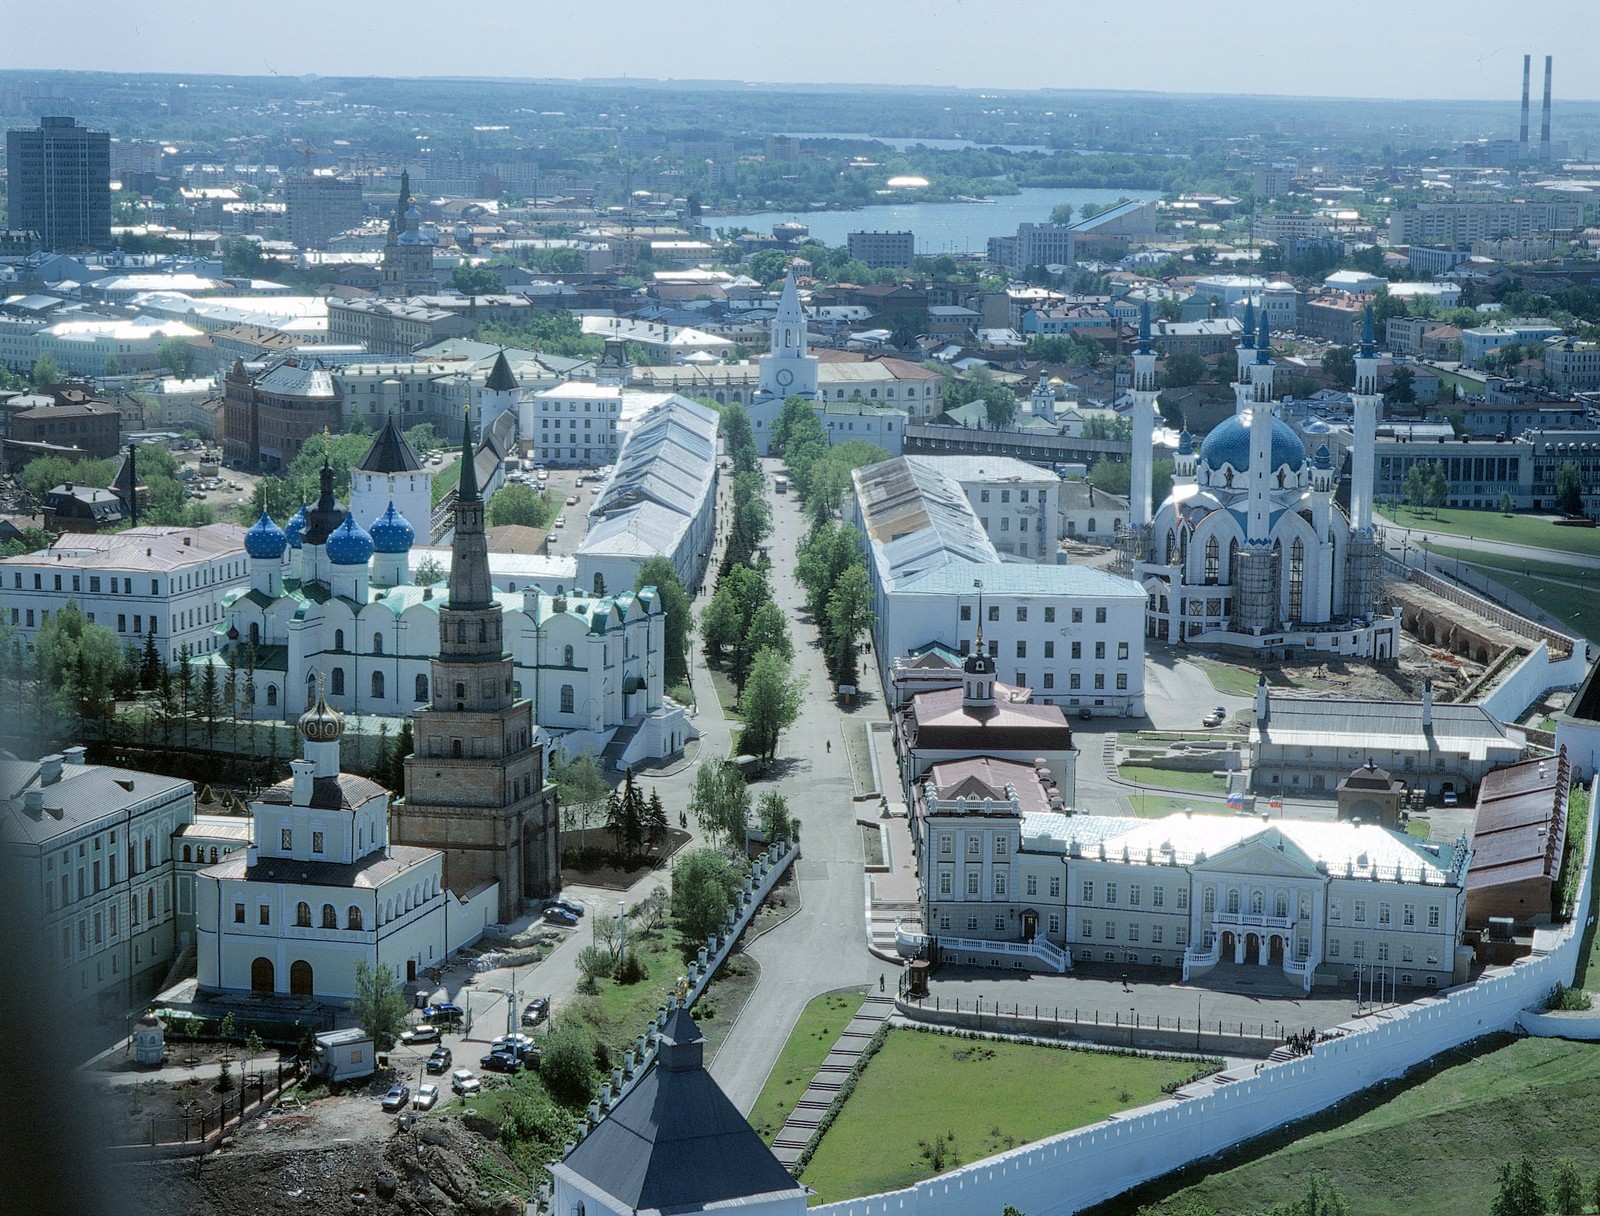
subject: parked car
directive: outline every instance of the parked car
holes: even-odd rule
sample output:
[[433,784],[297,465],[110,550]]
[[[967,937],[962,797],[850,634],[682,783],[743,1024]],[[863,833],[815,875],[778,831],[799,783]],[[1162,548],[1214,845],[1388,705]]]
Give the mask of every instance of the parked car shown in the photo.
[[451,1074],[451,1087],[454,1092],[461,1095],[472,1095],[481,1091],[481,1080],[469,1069],[457,1070]]
[[435,1025],[457,1025],[465,1019],[465,1011],[458,1005],[446,1002],[427,1006],[421,1011],[424,1022]]
[[565,505],[570,506],[575,506],[579,504],[579,497],[575,494],[568,496],[565,501]]
[[434,1049],[425,1065],[426,1072],[430,1074],[441,1075],[450,1071],[453,1061],[453,1052],[447,1047],[439,1046]]
[[534,1039],[524,1034],[516,1033],[499,1037],[491,1042],[490,1047],[491,1052],[508,1052],[527,1062],[530,1056],[537,1062],[538,1050]]
[[559,529],[565,527],[567,522],[564,514],[562,514],[557,516],[554,522],[554,526]]
[[381,1104],[384,1112],[394,1112],[402,1110],[410,1099],[410,1090],[408,1085],[398,1082],[391,1086],[383,1098]]
[[515,1054],[508,1051],[496,1051],[482,1057],[480,1061],[480,1067],[486,1071],[501,1072],[510,1074],[518,1072],[522,1066],[522,1060]]
[[412,1027],[400,1034],[399,1039],[401,1043],[411,1045],[440,1042],[441,1036],[440,1029],[432,1024],[424,1023]]
[[521,1017],[521,1024],[525,1026],[534,1026],[540,1023],[548,1016],[549,1008],[548,998],[538,997],[529,1002],[526,1006]]
[[427,1111],[435,1105],[439,1097],[439,1089],[437,1084],[431,1083],[420,1084],[416,1095],[412,1102],[413,1108],[419,1111]]
[[544,918],[547,923],[562,925],[568,927],[575,927],[578,923],[578,917],[562,908],[553,906],[545,910]]
[[1203,725],[1208,728],[1220,726],[1226,719],[1226,711],[1219,709],[1214,709],[1203,718]]
[[1445,806],[1454,806],[1458,805],[1458,793],[1452,788],[1446,788],[1442,794],[1442,801]]
[[586,910],[582,904],[566,899],[557,899],[549,906],[559,908],[577,917],[582,917]]

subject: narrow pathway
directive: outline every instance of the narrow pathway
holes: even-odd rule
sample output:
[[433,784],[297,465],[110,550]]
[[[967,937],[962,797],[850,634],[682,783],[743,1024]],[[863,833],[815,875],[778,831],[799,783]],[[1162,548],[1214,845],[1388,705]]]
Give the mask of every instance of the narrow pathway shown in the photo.
[[873,1037],[894,1012],[894,998],[872,993],[840,1034],[773,1142],[773,1153],[786,1168],[791,1168],[809,1143],[826,1112]]

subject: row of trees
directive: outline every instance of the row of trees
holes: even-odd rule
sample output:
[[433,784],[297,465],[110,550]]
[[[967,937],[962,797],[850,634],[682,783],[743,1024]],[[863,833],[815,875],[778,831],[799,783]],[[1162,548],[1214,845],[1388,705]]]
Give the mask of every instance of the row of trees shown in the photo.
[[[689,803],[689,810],[702,834],[713,848],[725,853],[742,856],[747,853],[752,803],[745,777],[736,766],[724,761],[707,759],[697,769]],[[768,841],[784,838],[795,839],[799,824],[790,812],[786,799],[775,790],[767,790],[755,805],[757,831]]]
[[797,547],[795,577],[806,592],[806,607],[819,631],[832,683],[836,686],[857,684],[859,639],[870,629],[874,616],[872,587],[863,558],[864,537],[854,525],[828,519],[815,524]]

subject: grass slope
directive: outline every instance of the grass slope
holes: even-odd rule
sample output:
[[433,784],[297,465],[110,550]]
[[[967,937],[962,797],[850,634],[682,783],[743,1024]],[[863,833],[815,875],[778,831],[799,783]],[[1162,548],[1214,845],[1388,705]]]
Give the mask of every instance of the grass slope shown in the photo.
[[1226,782],[1212,773],[1159,768],[1125,763],[1119,766],[1119,773],[1122,778],[1141,786],[1147,785],[1167,788],[1191,790],[1197,793],[1221,796],[1226,794]]
[[1507,588],[1532,600],[1571,631],[1575,631],[1592,641],[1600,641],[1600,612],[1594,609],[1596,593],[1600,593],[1600,570],[1542,562],[1526,561],[1495,554],[1464,553],[1441,543],[1429,543],[1425,547],[1442,558],[1444,567],[1449,570],[1458,560],[1470,568],[1477,569]]
[[1421,514],[1401,505],[1384,513],[1399,527],[1544,548],[1556,551],[1600,556],[1600,529],[1557,526],[1544,517],[1521,515],[1507,516],[1498,512],[1443,508]]
[[1163,1084],[1192,1076],[1198,1065],[1190,1060],[1160,1060],[946,1036],[910,1030],[894,1030],[869,1064],[803,1173],[802,1181],[817,1190],[816,1202],[830,1202],[907,1186],[938,1173],[924,1152],[938,1135],[945,1134],[951,1154],[943,1163],[946,1170],[1043,1137],[1096,1122],[1113,1112],[1160,1099]]
[[[1600,1046],[1549,1040],[1496,1038],[1474,1053],[1456,1052],[1440,1057],[1440,1070],[1413,1086],[1375,1091],[1377,1105],[1357,1100],[1353,1119],[1348,1108],[1286,1131],[1288,1142],[1176,1191],[1167,1186],[1164,1201],[1141,1212],[1187,1213],[1192,1202],[1221,1214],[1254,1213],[1302,1195],[1312,1172],[1323,1171],[1345,1193],[1351,1212],[1371,1216],[1451,1216],[1488,1210],[1497,1167],[1526,1151],[1534,1156],[1543,1178],[1557,1158],[1571,1155],[1586,1170],[1600,1152]],[[1114,1210],[1132,1211],[1126,1195]],[[1156,1192],[1133,1196],[1152,1202]]]
[[826,993],[810,1001],[801,1014],[749,1115],[749,1121],[767,1143],[771,1143],[841,1032],[865,1001],[864,992]]

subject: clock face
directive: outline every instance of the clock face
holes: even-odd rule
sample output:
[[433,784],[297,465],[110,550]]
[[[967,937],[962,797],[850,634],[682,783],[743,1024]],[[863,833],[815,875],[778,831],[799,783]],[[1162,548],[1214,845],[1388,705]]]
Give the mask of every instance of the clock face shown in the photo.
[[778,384],[786,387],[792,383],[794,376],[792,370],[785,368],[777,371],[775,378]]

